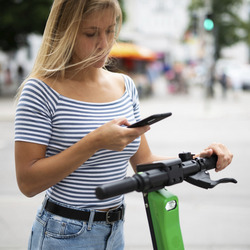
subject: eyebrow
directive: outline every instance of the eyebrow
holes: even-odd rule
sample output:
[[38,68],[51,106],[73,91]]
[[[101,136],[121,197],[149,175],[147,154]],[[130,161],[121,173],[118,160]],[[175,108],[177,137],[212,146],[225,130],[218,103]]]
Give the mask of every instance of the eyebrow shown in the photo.
[[[89,26],[91,27],[86,27],[82,29],[85,30],[91,30],[89,29],[93,30],[97,30],[100,28],[95,26]],[[108,26],[108,28],[110,28],[117,25],[115,24],[111,24],[113,25]]]

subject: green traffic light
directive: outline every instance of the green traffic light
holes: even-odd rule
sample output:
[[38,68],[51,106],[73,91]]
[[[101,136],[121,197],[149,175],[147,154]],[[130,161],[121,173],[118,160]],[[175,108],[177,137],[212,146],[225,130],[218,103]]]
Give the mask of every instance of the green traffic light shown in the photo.
[[213,30],[214,26],[214,22],[210,19],[205,19],[204,22],[204,29],[208,31],[209,31]]

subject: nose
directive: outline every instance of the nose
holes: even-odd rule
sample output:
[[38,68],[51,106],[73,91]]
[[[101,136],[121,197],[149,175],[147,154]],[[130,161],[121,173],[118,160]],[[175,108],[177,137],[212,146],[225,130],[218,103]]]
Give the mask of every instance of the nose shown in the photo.
[[100,49],[104,49],[108,47],[109,42],[108,35],[107,36],[106,32],[102,32],[100,35],[98,44],[98,48]]

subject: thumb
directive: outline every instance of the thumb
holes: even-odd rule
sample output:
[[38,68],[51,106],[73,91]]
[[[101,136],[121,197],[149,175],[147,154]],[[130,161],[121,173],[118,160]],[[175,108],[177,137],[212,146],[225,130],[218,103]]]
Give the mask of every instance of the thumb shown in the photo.
[[121,126],[122,125],[129,126],[130,124],[126,118],[122,117],[120,118],[114,119],[114,121],[117,125]]
[[210,148],[206,148],[208,149],[204,149],[200,154],[200,157],[208,157],[212,156],[213,152],[214,151]]

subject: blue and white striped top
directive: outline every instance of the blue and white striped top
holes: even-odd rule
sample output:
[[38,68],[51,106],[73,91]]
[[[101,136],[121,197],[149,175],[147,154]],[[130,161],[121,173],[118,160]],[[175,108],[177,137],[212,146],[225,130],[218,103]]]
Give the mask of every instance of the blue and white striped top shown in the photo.
[[[61,95],[43,82],[37,79],[31,79],[26,83],[21,95],[17,108],[15,123],[15,141],[22,141],[47,145],[46,158],[59,153],[74,144],[89,133],[107,122],[119,117],[126,117],[130,123],[140,120],[140,113],[138,96],[136,88],[132,79],[123,74],[125,83],[125,91],[122,97],[117,100],[106,103],[92,103],[75,100]],[[123,203],[123,196],[119,196],[101,201],[95,197],[95,188],[99,185],[114,181],[123,179],[126,175],[128,162],[138,149],[140,142],[140,138],[137,138],[125,148],[122,152],[118,152],[109,150],[99,150],[81,166],[67,177],[47,190],[47,195],[56,201],[64,203],[81,208],[102,209],[118,206]]]

